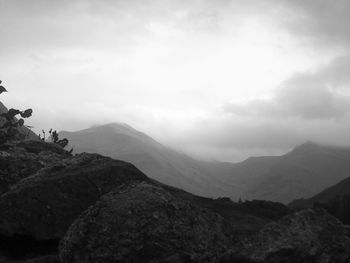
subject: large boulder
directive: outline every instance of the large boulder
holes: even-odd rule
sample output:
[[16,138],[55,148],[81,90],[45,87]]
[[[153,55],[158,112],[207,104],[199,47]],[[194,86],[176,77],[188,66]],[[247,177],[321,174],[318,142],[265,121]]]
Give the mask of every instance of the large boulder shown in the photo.
[[348,228],[342,224],[339,220],[328,214],[322,209],[310,210],[304,210],[283,218],[277,222],[269,223],[252,238],[245,240],[238,246],[231,250],[222,258],[221,262],[250,263],[275,263],[279,262],[290,263],[302,263],[306,262],[321,263],[346,263],[350,262],[350,242]]
[[206,209],[199,207],[192,202],[170,193],[162,187],[145,183],[141,183],[126,187],[121,187],[105,195],[85,212],[74,222],[61,242],[60,249],[60,260],[65,263],[112,262],[154,262],[212,262],[226,249],[227,239],[223,232],[223,221],[222,217]]
[[0,222],[0,237],[24,236],[32,238],[36,240],[47,240],[58,239],[62,237],[72,222],[85,210],[103,195],[118,186],[136,181],[148,181],[147,177],[131,164],[94,154],[80,154],[73,157],[55,160],[55,164],[39,170],[36,174],[30,176],[23,179],[11,187],[11,189],[0,197],[0,209],[1,213]]
[[20,180],[29,176],[37,172],[41,169],[56,163],[57,162],[70,157],[69,153],[60,147],[52,143],[46,143],[40,140],[33,141],[11,142],[0,145],[0,195],[10,189],[10,187]]

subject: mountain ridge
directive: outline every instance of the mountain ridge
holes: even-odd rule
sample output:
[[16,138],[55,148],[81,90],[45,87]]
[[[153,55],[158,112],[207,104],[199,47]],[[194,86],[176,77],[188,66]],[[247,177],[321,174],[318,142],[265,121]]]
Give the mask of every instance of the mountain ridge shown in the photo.
[[307,142],[296,147],[286,154],[279,156],[265,156],[251,157],[239,163],[200,161],[163,145],[144,133],[138,131],[127,124],[111,123],[75,132],[61,132],[62,137],[68,138],[73,148],[78,152],[94,152],[133,163],[142,171],[157,180],[199,195],[214,197],[228,196],[234,200],[242,199],[260,199],[288,203],[294,199],[310,197],[346,177],[350,168],[350,147],[325,146],[312,142]]
[[[134,163],[138,168],[155,179],[189,191],[193,193],[200,194],[206,196],[219,191],[214,189],[225,183],[215,179],[214,172],[204,168],[209,164],[203,161],[198,161],[193,158],[178,152],[161,144],[152,138],[145,134],[127,126],[116,123],[109,124],[82,130],[77,132],[60,132],[60,136],[66,138],[71,142],[71,146],[78,152],[94,152],[110,156],[114,158],[125,160]],[[232,197],[229,192],[222,189],[223,193],[222,196],[228,195]],[[231,167],[231,164],[226,164],[227,168],[220,167],[219,169],[227,169]],[[236,200],[239,197],[235,196]]]

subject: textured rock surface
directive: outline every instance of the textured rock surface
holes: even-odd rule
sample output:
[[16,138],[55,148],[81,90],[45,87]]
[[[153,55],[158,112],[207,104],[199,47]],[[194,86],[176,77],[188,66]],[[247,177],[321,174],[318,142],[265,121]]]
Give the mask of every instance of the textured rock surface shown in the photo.
[[0,209],[1,213],[0,222],[0,235],[5,236],[22,235],[32,237],[39,240],[47,240],[59,238],[63,236],[70,225],[74,220],[78,216],[101,196],[119,185],[134,181],[148,180],[146,176],[130,164],[94,154],[80,154],[73,157],[56,160],[51,166],[41,169],[36,173],[20,181],[16,184],[12,186],[10,190],[1,196],[0,201]]
[[272,223],[290,211],[284,205],[268,202],[258,201],[235,203],[226,198],[213,199],[200,197],[149,179],[131,164],[94,154],[80,154],[73,157],[56,145],[39,141],[10,142],[0,146],[0,262],[54,263],[59,261],[57,254],[57,246],[61,238],[60,255],[62,262],[211,262],[273,262],[300,262],[341,263],[350,262],[350,246],[347,227],[323,210],[305,210]]
[[264,262],[268,263],[281,262],[299,263],[306,262],[335,263],[343,263],[350,262],[350,240],[348,236],[348,229],[339,221],[321,209],[313,210],[309,209],[298,212],[293,215],[287,216],[277,222],[268,224],[253,238],[245,240],[241,245],[227,253],[223,258],[221,262]]
[[41,169],[56,163],[57,162],[70,157],[68,153],[56,145],[39,141],[24,141],[20,143],[7,143],[0,146],[0,194],[8,191],[11,186],[20,180],[35,173]]
[[103,198],[81,215],[77,221],[72,225],[63,240],[60,247],[60,256],[63,263],[74,262],[212,262],[224,251],[228,241],[223,233],[223,219],[218,215],[206,209],[201,208],[183,199],[172,194],[160,187],[144,183],[117,189],[107,194]]

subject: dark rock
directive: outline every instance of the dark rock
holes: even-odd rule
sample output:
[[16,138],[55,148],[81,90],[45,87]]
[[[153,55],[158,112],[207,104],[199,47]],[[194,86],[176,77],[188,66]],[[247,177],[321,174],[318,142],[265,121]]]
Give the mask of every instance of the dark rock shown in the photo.
[[16,260],[20,260],[30,258],[35,258],[40,256],[57,254],[57,250],[59,239],[49,240],[37,240],[30,236],[16,235],[15,236],[9,237],[0,236],[0,254],[10,259]]
[[0,195],[9,190],[11,186],[20,180],[33,174],[45,167],[49,166],[69,157],[69,154],[64,150],[58,146],[50,143],[46,143],[38,140],[38,141],[11,142],[0,145]]
[[45,256],[32,259],[26,260],[27,261],[17,262],[18,263],[58,263],[60,262],[58,256],[56,255],[52,255],[50,256]]
[[57,255],[47,255],[49,256],[44,256],[36,258],[24,260],[15,260],[4,257],[2,259],[0,256],[0,263],[60,263],[59,259]]
[[119,188],[105,195],[78,218],[72,225],[63,239],[60,246],[60,260],[65,263],[76,262],[188,262],[213,262],[225,249],[227,245],[227,239],[223,232],[223,218],[209,210],[201,208],[191,202],[172,194],[161,187],[145,183]]
[[22,141],[18,143],[17,144],[18,147],[20,147],[24,148],[27,152],[39,154],[41,152],[47,152],[47,151],[55,153],[62,155],[70,155],[65,149],[58,145],[53,143],[48,143],[41,140],[29,140],[25,141]]
[[310,210],[304,210],[283,218],[277,222],[268,224],[253,237],[244,241],[238,246],[226,253],[220,262],[231,262],[272,263],[279,262],[302,263],[306,262],[325,263],[343,263],[350,262],[350,241],[347,228],[339,221],[335,218],[328,214],[322,209]]
[[116,187],[130,182],[148,180],[147,177],[138,170],[131,164],[115,160],[95,154],[81,154],[73,157],[56,159],[54,164],[38,171],[37,173],[22,180],[12,186],[11,190],[2,195],[0,199],[0,209],[1,213],[0,222],[0,236],[11,237],[15,235],[30,236],[37,240],[50,240],[62,237],[70,225],[80,214],[97,200],[102,195]]

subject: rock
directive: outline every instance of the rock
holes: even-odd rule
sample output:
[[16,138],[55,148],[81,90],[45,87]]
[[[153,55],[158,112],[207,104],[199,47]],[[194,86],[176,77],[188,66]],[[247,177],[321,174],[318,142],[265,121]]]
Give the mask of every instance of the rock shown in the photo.
[[47,256],[44,256],[36,258],[20,261],[14,261],[10,263],[60,263],[59,259],[57,255],[51,255]]
[[4,257],[2,259],[0,256],[0,263],[60,263],[58,258],[57,255],[51,255],[47,256],[44,256],[36,258],[25,260],[15,260]]
[[141,183],[126,187],[120,187],[105,195],[85,212],[74,222],[61,242],[59,252],[61,261],[65,263],[92,262],[200,262],[213,262],[225,249],[227,245],[227,239],[223,232],[223,218],[209,210],[201,208],[191,202],[172,194],[161,187],[145,183]]
[[[148,181],[147,177],[131,164],[94,154],[80,154],[73,157],[54,159],[54,164],[41,169],[35,174],[27,177],[11,187],[11,189],[0,197],[0,209],[1,213],[0,222],[0,235],[5,237],[18,236],[30,237],[37,240],[49,240],[58,239],[62,237],[70,225],[80,214],[97,200],[101,196],[116,187],[125,184],[136,181]],[[48,158],[58,157],[51,150],[50,154],[44,155]],[[37,155],[43,153],[39,151]]]
[[283,218],[277,222],[267,224],[262,230],[252,238],[243,241],[241,245],[231,250],[224,256],[220,262],[230,262],[273,263],[277,262],[302,263],[306,262],[325,263],[343,263],[350,262],[350,240],[348,236],[348,230],[342,223],[332,216],[328,214],[322,209],[310,210],[304,210]]
[[0,195],[9,190],[12,185],[24,178],[35,173],[41,169],[71,156],[63,149],[55,144],[42,142],[44,141],[37,140],[36,141],[11,142],[0,145]]

